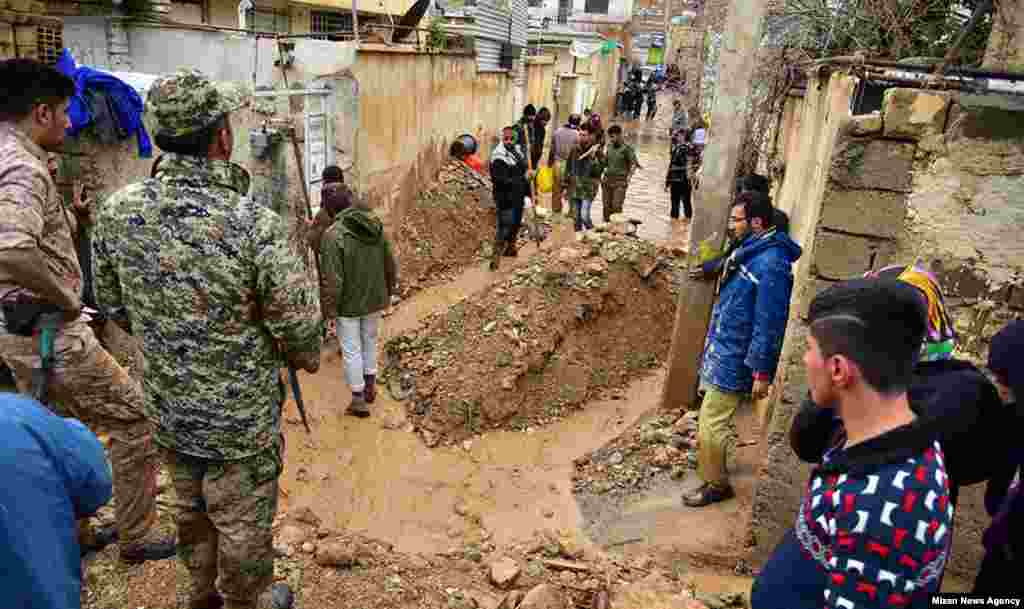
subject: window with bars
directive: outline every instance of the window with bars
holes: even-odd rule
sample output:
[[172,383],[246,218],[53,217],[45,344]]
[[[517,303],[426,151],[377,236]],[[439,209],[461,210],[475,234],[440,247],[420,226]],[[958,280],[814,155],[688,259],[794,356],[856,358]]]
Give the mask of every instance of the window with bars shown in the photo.
[[558,5],[557,22],[560,24],[564,24],[568,23],[568,18],[571,13],[572,7],[572,0],[558,0]]
[[290,20],[288,15],[271,11],[256,9],[252,16],[252,28],[259,32],[270,32],[286,34],[290,32]]
[[37,38],[38,58],[40,61],[49,65],[54,65],[58,60],[64,47],[62,25],[57,24],[46,26],[37,26]]
[[585,0],[585,13],[592,14],[608,14],[609,10],[609,0]]
[[316,34],[333,32],[335,33],[318,37],[325,40],[339,41],[352,38],[353,22],[351,13],[344,13],[324,11],[311,11],[311,33]]
[[44,24],[34,24],[16,25],[12,27],[13,39],[13,48],[6,49],[8,54],[12,52],[15,57],[35,59],[48,65],[54,65],[59,58],[64,46],[63,37],[63,25],[58,22],[48,22]]

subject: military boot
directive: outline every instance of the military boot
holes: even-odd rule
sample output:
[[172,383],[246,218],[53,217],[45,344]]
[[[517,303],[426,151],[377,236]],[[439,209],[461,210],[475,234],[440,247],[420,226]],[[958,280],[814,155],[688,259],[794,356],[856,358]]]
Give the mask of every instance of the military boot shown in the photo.
[[506,246],[506,242],[499,240],[495,240],[491,257],[489,268],[492,271],[497,271],[500,265],[500,261]]
[[154,527],[143,539],[128,543],[121,541],[119,548],[119,557],[121,562],[128,565],[136,565],[149,561],[165,560],[175,556],[177,552],[176,541],[173,535],[164,535]]
[[365,374],[364,377],[365,386],[363,394],[366,403],[371,404],[375,402],[376,394],[376,375],[370,374]]

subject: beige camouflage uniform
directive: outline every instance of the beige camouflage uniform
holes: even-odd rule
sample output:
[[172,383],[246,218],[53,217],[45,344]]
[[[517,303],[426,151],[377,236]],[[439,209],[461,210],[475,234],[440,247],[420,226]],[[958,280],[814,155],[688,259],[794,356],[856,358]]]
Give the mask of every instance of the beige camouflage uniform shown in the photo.
[[[152,443],[151,427],[144,417],[141,388],[99,343],[85,320],[81,318],[62,326],[55,339],[55,365],[50,382],[51,408],[64,416],[72,416],[110,433],[109,451],[114,481],[116,522],[123,547],[142,542],[155,520],[155,503],[157,456]],[[73,216],[65,213],[58,191],[47,170],[47,154],[14,125],[0,122],[0,255],[22,248],[39,247],[51,272],[69,294],[79,294],[82,288],[82,277],[72,236],[75,230]],[[30,393],[31,371],[40,365],[38,339],[11,334],[0,322],[0,355],[14,374],[19,392]],[[16,278],[0,277],[0,302],[41,302],[41,298],[17,284]]]
[[[187,593],[191,606],[203,607],[220,593],[227,609],[251,609],[273,578],[272,523],[277,510],[278,478],[282,470],[281,409],[284,397],[279,372],[288,358],[312,369],[319,365],[322,327],[317,292],[308,271],[288,246],[286,225],[277,214],[248,198],[249,174],[231,162],[166,153],[154,178],[129,186],[111,196],[100,211],[94,233],[97,297],[104,310],[123,311],[135,336],[141,337],[146,355],[145,396],[147,410],[156,425],[155,440],[164,449],[176,493],[179,556],[191,574]],[[148,94],[147,110],[155,115],[160,131],[179,136],[210,125],[244,105],[244,92],[211,82],[198,72],[184,71],[156,81]]]

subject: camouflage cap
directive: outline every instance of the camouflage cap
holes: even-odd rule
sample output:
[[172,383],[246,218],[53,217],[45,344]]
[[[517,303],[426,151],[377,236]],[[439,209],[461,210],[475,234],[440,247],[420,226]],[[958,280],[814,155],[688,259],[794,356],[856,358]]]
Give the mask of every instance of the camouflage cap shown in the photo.
[[208,127],[225,115],[247,106],[251,99],[251,92],[243,85],[234,83],[213,81],[200,71],[192,69],[183,69],[173,74],[160,77],[152,84],[147,97],[147,110],[155,121],[158,132],[174,137],[180,137]]

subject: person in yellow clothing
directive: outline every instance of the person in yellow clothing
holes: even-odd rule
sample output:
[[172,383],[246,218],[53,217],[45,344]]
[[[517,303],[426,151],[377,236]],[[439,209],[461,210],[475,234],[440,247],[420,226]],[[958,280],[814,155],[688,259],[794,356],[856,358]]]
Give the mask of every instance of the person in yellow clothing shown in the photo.
[[565,163],[579,139],[579,127],[581,119],[578,114],[571,114],[567,124],[557,129],[554,134],[548,158],[548,164],[553,170],[553,186],[551,194],[552,212],[562,212],[563,192],[562,181],[565,175]]

